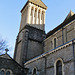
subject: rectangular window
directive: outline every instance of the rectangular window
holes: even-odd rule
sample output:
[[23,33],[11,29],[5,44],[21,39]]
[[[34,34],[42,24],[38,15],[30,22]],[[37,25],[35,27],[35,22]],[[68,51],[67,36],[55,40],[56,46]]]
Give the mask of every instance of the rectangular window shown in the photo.
[[54,38],[54,48],[56,48],[56,38]]

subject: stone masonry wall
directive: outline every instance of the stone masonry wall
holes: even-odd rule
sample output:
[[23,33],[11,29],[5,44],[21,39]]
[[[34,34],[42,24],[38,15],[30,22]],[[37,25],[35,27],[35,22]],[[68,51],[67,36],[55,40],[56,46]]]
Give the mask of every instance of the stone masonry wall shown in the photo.
[[1,69],[5,69],[5,72],[7,70],[11,70],[12,72],[12,74],[10,75],[25,75],[24,70],[20,65],[14,62],[14,61],[10,59],[2,58],[0,56],[0,65],[1,63],[0,68],[0,72],[1,70]]
[[[29,68],[29,73],[31,73],[27,75],[31,75],[32,71],[36,66],[37,70],[37,74],[42,75],[55,75],[55,66],[54,66],[57,59],[61,58],[63,62],[63,75],[74,75],[74,66],[73,53],[73,47],[71,43],[70,45],[65,46],[67,45],[61,46],[61,47],[59,50],[58,48],[53,51],[51,51],[53,52],[45,56],[33,61],[26,64],[25,65],[26,68]],[[57,51],[56,52],[56,50],[57,50]],[[36,59],[36,58],[35,57],[35,59]]]
[[[62,29],[59,30],[52,35],[47,38],[46,38],[44,42],[45,42],[44,52],[48,51],[54,48],[53,46],[54,44],[53,45],[54,39],[55,37],[57,39],[56,46],[58,46],[62,45],[62,44],[67,42],[75,38],[75,34],[74,36],[75,32],[75,20],[70,23],[63,27],[63,34],[62,33]],[[63,35],[63,37],[61,36]]]
[[26,30],[27,28],[29,30],[28,37],[27,50],[27,60],[29,60],[33,58],[42,54],[43,52],[43,35],[45,35],[45,32],[36,28],[30,26],[26,26]]

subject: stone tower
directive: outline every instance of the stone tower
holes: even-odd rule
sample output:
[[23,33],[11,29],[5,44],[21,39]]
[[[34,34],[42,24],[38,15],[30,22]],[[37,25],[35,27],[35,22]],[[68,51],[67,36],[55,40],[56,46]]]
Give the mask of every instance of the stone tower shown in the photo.
[[45,14],[47,7],[41,0],[28,0],[24,7],[22,8],[21,13],[21,22],[19,32],[16,40],[16,44],[15,49],[14,58],[18,63],[22,65],[27,61],[43,53],[43,40],[45,37],[45,33],[44,29],[45,23]]

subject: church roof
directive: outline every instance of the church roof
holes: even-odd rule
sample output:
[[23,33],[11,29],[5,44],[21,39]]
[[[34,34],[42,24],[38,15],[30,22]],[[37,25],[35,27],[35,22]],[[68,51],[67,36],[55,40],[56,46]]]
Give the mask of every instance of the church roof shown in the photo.
[[74,15],[74,13],[70,10],[69,14],[67,16],[64,21],[68,20],[68,19]]
[[25,8],[28,3],[31,3],[41,7],[45,9],[47,9],[47,6],[40,0],[28,0],[26,4],[24,6],[21,11],[22,12],[24,8]]
[[72,21],[75,20],[75,15],[71,10],[68,15],[64,21],[63,23],[62,23],[54,29],[47,33],[46,38],[47,38],[53,34],[60,29]]
[[0,55],[1,58],[11,59],[11,57],[7,54],[4,54]]
[[28,71],[28,68],[25,68],[23,67],[18,63],[11,57],[7,54],[2,54],[1,56],[0,54],[0,59],[6,59],[11,60],[19,66],[24,69],[27,69]]

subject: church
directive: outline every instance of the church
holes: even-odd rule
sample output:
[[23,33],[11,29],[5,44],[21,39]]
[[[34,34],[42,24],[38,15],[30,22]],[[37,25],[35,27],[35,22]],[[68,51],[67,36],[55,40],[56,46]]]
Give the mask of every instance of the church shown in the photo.
[[45,30],[45,15],[47,8],[47,6],[40,0],[28,0],[26,4],[24,6],[21,11],[21,20],[19,32],[17,36],[15,47],[14,58],[11,58],[7,53],[2,55],[0,55],[0,75],[75,75],[75,33],[75,15],[71,10],[63,22],[55,28],[47,33],[46,35]]

